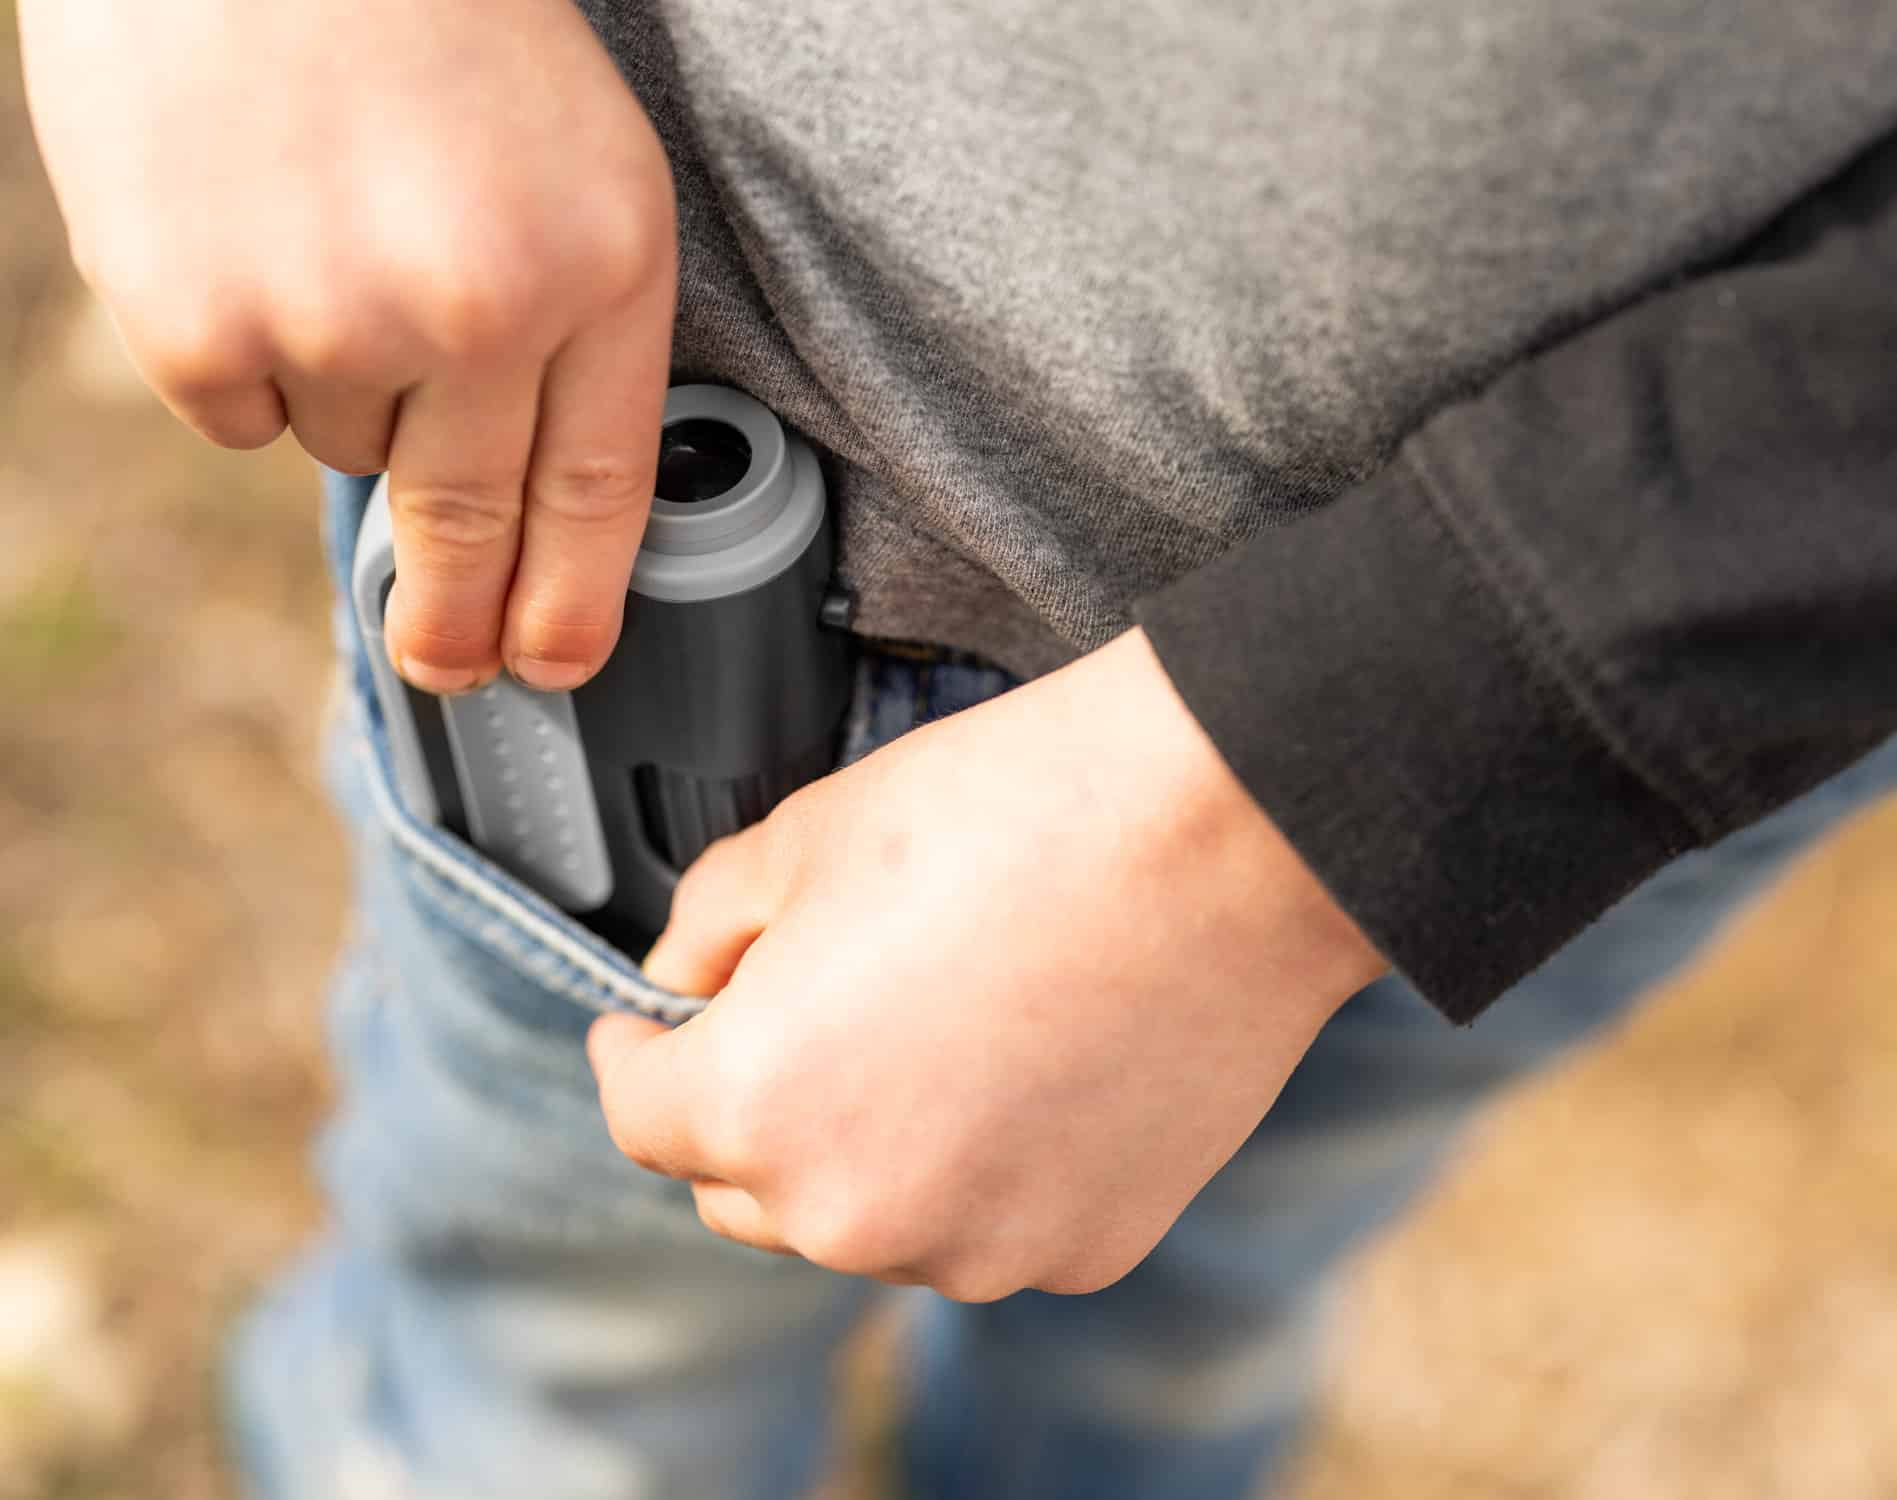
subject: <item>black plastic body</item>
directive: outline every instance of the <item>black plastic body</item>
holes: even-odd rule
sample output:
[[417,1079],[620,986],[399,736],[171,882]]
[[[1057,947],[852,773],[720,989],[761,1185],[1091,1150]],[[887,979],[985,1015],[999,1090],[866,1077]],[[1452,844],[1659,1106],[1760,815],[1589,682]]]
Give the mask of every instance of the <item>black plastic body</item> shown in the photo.
[[655,935],[664,926],[678,873],[715,840],[759,820],[790,793],[834,767],[850,699],[854,656],[853,637],[820,622],[833,564],[827,523],[794,565],[760,587],[707,602],[669,603],[631,594],[622,639],[603,670],[572,695],[614,873],[614,893],[600,913],[580,915],[618,942]]

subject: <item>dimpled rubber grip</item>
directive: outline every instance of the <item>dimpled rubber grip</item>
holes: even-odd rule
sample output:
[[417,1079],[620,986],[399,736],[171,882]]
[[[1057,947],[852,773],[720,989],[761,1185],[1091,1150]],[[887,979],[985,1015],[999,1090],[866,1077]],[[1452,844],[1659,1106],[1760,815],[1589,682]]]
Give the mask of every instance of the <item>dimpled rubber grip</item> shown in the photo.
[[505,675],[478,692],[441,700],[472,841],[491,858],[562,907],[583,911],[603,905],[612,893],[613,877],[571,694],[533,692]]

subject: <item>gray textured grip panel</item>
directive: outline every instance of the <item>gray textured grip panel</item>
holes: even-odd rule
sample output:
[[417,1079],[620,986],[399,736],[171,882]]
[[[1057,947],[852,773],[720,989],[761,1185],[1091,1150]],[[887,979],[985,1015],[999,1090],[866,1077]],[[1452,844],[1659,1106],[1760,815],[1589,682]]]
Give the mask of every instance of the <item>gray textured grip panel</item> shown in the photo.
[[472,839],[492,859],[566,909],[587,910],[603,905],[612,893],[613,877],[571,694],[532,692],[505,675],[479,692],[441,700]]

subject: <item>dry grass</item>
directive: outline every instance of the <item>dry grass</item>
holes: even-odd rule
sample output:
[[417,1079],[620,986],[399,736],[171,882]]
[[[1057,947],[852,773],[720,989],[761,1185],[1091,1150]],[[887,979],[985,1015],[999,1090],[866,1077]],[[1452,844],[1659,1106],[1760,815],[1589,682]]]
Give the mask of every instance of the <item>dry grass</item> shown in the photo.
[[[307,469],[291,451],[234,459],[196,445],[142,395],[69,277],[6,57],[0,56],[0,1247],[0,1500],[224,1500],[207,1374],[225,1317],[313,1221],[300,1152],[324,1097],[317,1046],[322,976],[340,924],[342,855],[313,779],[327,627]],[[1434,1198],[1367,1255],[1353,1276],[1331,1395],[1297,1481],[1303,1500],[1790,1496],[1848,1500],[1897,1493],[1890,1373],[1897,1365],[1897,1009],[1897,810],[1865,823],[1810,864],[1733,943],[1615,1042],[1508,1102]]]

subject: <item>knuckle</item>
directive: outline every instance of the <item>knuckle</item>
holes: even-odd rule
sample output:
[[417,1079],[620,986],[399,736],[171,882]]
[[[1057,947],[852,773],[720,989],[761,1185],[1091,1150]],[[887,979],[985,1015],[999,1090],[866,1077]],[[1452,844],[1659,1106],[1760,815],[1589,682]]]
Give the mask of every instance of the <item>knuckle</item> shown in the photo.
[[933,1274],[929,1283],[934,1290],[949,1300],[967,1304],[979,1304],[996,1302],[1022,1289],[1024,1283],[1021,1278],[990,1267],[955,1265]]
[[639,1169],[655,1176],[667,1176],[664,1158],[645,1141],[624,1128],[610,1126],[609,1133],[614,1145],[625,1159]]
[[707,1159],[716,1163],[720,1175],[729,1180],[749,1183],[760,1178],[768,1168],[767,1135],[755,1125],[755,1113],[742,1106],[721,1107],[719,1119],[701,1128],[701,1140]]
[[293,412],[291,424],[299,442],[310,455],[331,469],[344,474],[362,476],[380,473],[388,465],[389,439],[386,433],[379,435],[373,432],[341,432],[324,428],[307,421],[298,422]]
[[737,1227],[728,1215],[721,1211],[715,1199],[709,1199],[706,1195],[694,1193],[694,1203],[697,1216],[702,1225],[716,1235],[727,1238],[737,1238],[733,1231]]
[[586,527],[625,528],[651,495],[655,475],[631,464],[624,455],[582,453],[550,456],[536,468],[533,481],[533,502],[536,508],[565,523]]
[[243,391],[233,391],[220,396],[200,395],[187,401],[176,401],[177,409],[191,427],[217,446],[237,450],[254,450],[270,444],[282,433],[286,425],[282,407],[271,392],[259,387]]
[[707,1109],[697,1127],[708,1154],[721,1169],[717,1175],[751,1186],[783,1190],[795,1195],[784,1206],[794,1211],[798,1204],[820,1201],[828,1189],[810,1165],[801,1123],[812,1105],[786,1082],[800,1072],[795,1046],[776,1025],[761,1024],[725,1041],[712,1073],[708,1095],[719,1100],[716,1109]]
[[761,885],[768,890],[787,894],[798,888],[803,872],[803,855],[815,840],[815,825],[820,814],[822,782],[815,782],[804,787],[781,803],[759,824],[747,832],[755,832]]
[[1104,1290],[1119,1281],[1126,1273],[1126,1268],[1112,1269],[1098,1265],[1089,1265],[1052,1273],[1034,1283],[1038,1289],[1052,1294],[1072,1296],[1089,1295]]
[[679,877],[673,897],[673,910],[716,912],[720,905],[718,895],[724,884],[724,873],[734,852],[733,835],[724,835],[708,846]]
[[1037,1288],[1056,1295],[1086,1295],[1106,1289],[1123,1279],[1139,1265],[1157,1242],[1157,1236],[1130,1232],[1120,1232],[1093,1237],[1083,1248],[1047,1257],[1030,1283]]
[[676,273],[677,216],[675,195],[668,173],[662,181],[593,214],[583,258],[621,288],[630,291],[648,287]]
[[616,1149],[624,1156],[635,1164],[649,1169],[650,1163],[645,1158],[648,1154],[641,1138],[614,1103],[610,1075],[600,1080],[603,1112],[609,1138]]
[[270,303],[272,331],[282,359],[292,372],[319,381],[343,381],[366,376],[371,371],[370,329],[383,321],[373,312],[365,294],[369,284],[359,271],[347,266],[331,264],[318,276],[306,275],[279,288]]
[[806,1259],[830,1270],[853,1276],[877,1276],[899,1267],[917,1265],[921,1259],[914,1236],[902,1227],[907,1216],[888,1212],[870,1212],[853,1197],[844,1197],[818,1208],[806,1210],[791,1221],[791,1241]]
[[861,1234],[850,1221],[845,1220],[796,1231],[791,1240],[801,1255],[813,1264],[840,1274],[854,1276],[873,1276],[896,1262],[888,1261],[878,1253],[871,1237]]
[[298,373],[316,380],[341,382],[363,380],[374,374],[375,361],[365,330],[366,319],[352,318],[340,308],[300,309],[285,317],[281,343],[290,366]]
[[609,1112],[609,1134],[615,1146],[628,1161],[645,1171],[661,1175],[661,1157],[645,1137],[625,1124],[613,1119]]
[[512,343],[531,319],[540,292],[526,257],[515,256],[492,250],[478,266],[464,267],[433,281],[421,302],[423,330],[438,352],[462,359],[498,350]]
[[345,443],[325,442],[320,449],[304,440],[305,450],[330,469],[348,476],[363,477],[379,474],[387,467],[388,447],[386,443],[379,446],[369,441]]
[[188,402],[206,401],[260,381],[269,373],[255,321],[235,310],[207,303],[180,309],[162,321],[145,324],[129,337],[155,386],[176,399]]
[[657,1171],[658,1157],[649,1131],[643,1129],[635,1111],[622,1107],[614,1083],[614,1072],[609,1070],[597,1081],[603,1116],[609,1138],[615,1148],[630,1162],[648,1171]]
[[157,317],[143,317],[134,310],[117,319],[127,349],[148,383],[177,415],[208,440],[227,449],[254,449],[268,444],[283,432],[287,420],[280,400],[269,380],[269,367],[256,324],[241,310],[212,301],[180,302]]
[[435,483],[406,486],[391,496],[397,525],[423,541],[437,563],[456,556],[485,558],[502,545],[511,543],[517,529],[520,510],[519,497],[497,484],[481,482]]
[[772,1101],[778,1070],[767,1048],[745,1042],[729,1043],[719,1068],[719,1107],[703,1127],[706,1146],[727,1177],[747,1181],[762,1175],[770,1165],[771,1123],[775,1117]]

